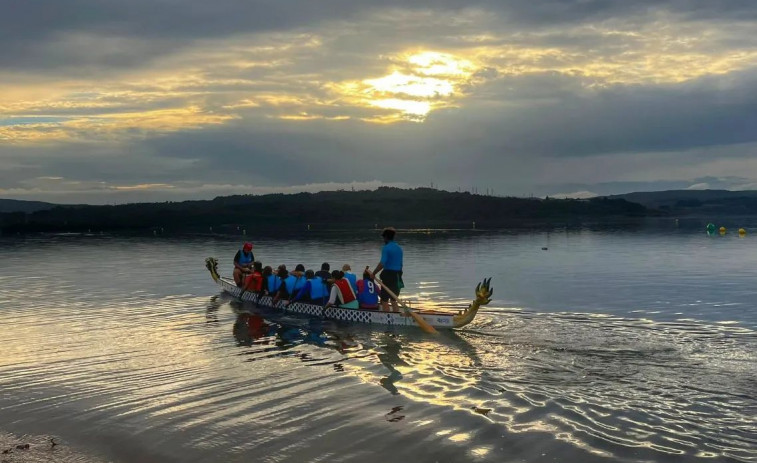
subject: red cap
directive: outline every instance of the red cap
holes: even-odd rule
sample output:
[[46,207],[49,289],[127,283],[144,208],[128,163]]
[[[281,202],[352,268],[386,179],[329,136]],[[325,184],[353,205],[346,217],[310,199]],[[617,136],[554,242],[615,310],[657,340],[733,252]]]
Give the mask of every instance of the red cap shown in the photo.
[[253,246],[253,244],[249,242],[245,242],[242,249],[244,250],[242,251],[248,252],[252,250]]

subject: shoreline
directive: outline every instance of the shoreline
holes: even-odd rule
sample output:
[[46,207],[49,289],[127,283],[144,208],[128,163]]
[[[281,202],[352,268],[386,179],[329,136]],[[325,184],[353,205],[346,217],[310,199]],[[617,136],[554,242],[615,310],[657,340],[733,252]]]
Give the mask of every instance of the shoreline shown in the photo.
[[37,462],[41,461],[63,463],[100,463],[108,461],[102,458],[98,458],[91,453],[71,446],[68,442],[57,436],[44,434],[17,434],[4,430],[0,430],[0,460],[7,463],[26,462]]

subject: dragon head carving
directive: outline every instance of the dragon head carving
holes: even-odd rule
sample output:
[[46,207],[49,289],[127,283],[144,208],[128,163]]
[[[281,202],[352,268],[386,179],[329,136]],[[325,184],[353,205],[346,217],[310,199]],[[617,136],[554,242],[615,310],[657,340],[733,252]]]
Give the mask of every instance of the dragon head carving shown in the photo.
[[216,259],[212,257],[205,258],[205,263],[206,267],[210,273],[213,280],[217,282],[220,278],[217,267],[218,263]]
[[491,302],[491,297],[493,294],[493,289],[490,284],[492,278],[484,279],[484,280],[476,286],[475,293],[476,297],[466,310],[460,312],[453,317],[454,326],[457,328],[461,327],[471,322],[476,315],[478,310],[481,306],[486,305]]

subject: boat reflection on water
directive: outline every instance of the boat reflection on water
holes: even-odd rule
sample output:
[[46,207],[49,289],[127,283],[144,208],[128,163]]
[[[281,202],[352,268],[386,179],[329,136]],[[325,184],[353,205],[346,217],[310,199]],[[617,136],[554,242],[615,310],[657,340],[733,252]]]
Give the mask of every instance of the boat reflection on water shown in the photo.
[[[449,368],[470,368],[479,363],[475,348],[464,337],[452,330],[432,337],[417,330],[348,324],[315,318],[284,314],[242,303],[236,299],[221,297],[209,305],[208,314],[217,312],[213,304],[228,304],[236,316],[231,331],[238,347],[253,347],[257,349],[239,354],[247,357],[247,361],[253,361],[261,357],[282,356],[298,359],[314,367],[321,365],[333,365],[335,370],[355,376],[365,383],[379,385],[393,395],[405,394],[415,398],[427,399],[438,392],[437,375],[441,371],[448,375]],[[329,350],[337,356],[321,356],[304,346]],[[464,383],[474,383],[479,379],[475,377],[459,378]]]
[[[249,307],[236,301],[230,301],[229,304],[236,315],[236,319],[233,326],[233,334],[238,346],[268,345],[284,351],[289,350],[301,344],[305,344],[336,351],[343,355],[359,347],[355,340],[347,333],[335,330],[327,330],[328,323],[318,319],[302,317],[292,318],[272,312],[262,308]],[[309,359],[305,355],[303,360]]]

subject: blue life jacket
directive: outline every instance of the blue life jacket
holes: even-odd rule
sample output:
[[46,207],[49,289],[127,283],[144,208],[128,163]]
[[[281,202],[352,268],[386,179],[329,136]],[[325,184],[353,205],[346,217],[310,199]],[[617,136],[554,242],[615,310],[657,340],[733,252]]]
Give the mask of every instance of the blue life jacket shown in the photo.
[[298,276],[300,277],[294,275],[290,275],[286,282],[286,286],[288,291],[290,295],[294,295],[298,293],[305,285],[307,281],[304,275]]
[[293,295],[297,294],[295,292],[296,288],[295,289],[295,284],[297,281],[297,277],[293,275],[290,274],[284,281],[285,288],[288,294]]
[[377,306],[379,301],[379,297],[377,289],[375,283],[370,280],[363,279],[358,292],[357,297],[359,302],[361,306]]
[[242,250],[240,250],[240,257],[238,263],[243,266],[251,264],[253,261],[253,256],[252,252],[251,252],[247,254]]
[[355,274],[353,273],[345,273],[344,278],[348,280],[354,292],[356,293],[358,292],[357,283],[357,278]]
[[268,292],[271,293],[277,292],[280,288],[281,286],[281,279],[276,275],[271,275],[269,276],[268,277]]
[[326,284],[320,277],[316,277],[310,280],[311,286],[310,297],[315,303],[319,300],[327,299],[328,297],[327,289]]

